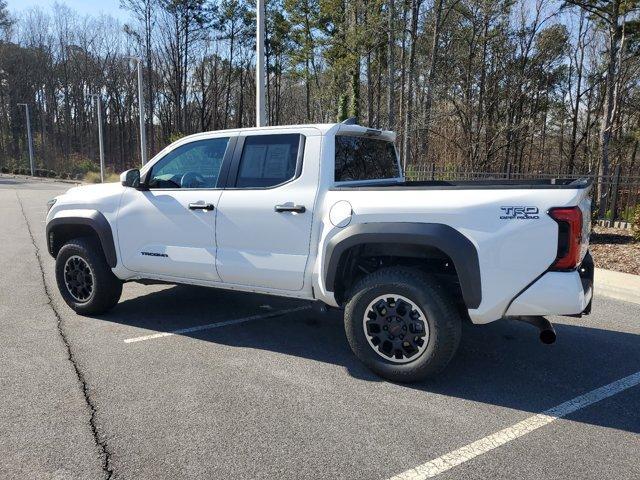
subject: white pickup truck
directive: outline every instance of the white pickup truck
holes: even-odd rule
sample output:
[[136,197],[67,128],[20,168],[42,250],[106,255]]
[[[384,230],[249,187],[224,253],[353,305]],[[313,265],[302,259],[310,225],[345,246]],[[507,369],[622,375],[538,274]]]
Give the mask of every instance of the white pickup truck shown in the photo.
[[49,252],[56,260],[57,285],[66,303],[79,314],[99,314],[112,308],[119,300],[123,282],[139,280],[190,284],[312,300],[321,305],[344,309],[346,335],[355,354],[377,374],[395,381],[416,381],[444,369],[458,348],[464,319],[479,325],[510,317],[537,325],[546,344],[556,339],[553,328],[543,315],[579,315],[589,313],[592,296],[593,263],[588,252],[590,225],[589,181],[584,180],[447,182],[443,181],[412,182],[405,179],[394,147],[394,133],[344,123],[215,131],[188,136],[168,146],[141,169],[123,172],[120,183],[76,187],[50,201],[46,227]]

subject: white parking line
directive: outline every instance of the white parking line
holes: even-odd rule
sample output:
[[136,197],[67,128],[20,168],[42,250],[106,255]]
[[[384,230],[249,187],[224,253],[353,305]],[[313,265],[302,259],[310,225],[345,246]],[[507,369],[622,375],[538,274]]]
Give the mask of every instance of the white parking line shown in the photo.
[[579,396],[541,413],[528,418],[511,426],[414,468],[401,473],[388,480],[414,480],[430,478],[436,476],[457,466],[549,424],[558,419],[640,384],[640,371],[633,374]]
[[226,326],[235,325],[257,320],[275,317],[295,312],[306,310],[311,308],[311,306],[302,306],[302,307],[280,310],[265,314],[258,315],[214,323],[186,328],[172,331],[153,334],[137,337],[125,339],[124,343],[132,343],[155,339],[171,336],[218,328]]

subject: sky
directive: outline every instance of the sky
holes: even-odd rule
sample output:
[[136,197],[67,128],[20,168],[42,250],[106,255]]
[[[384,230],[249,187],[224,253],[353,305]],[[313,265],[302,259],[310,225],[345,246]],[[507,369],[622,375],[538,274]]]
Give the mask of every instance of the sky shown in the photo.
[[81,15],[87,15],[85,14],[96,15],[102,13],[106,13],[123,21],[127,20],[129,17],[127,12],[119,8],[120,0],[8,0],[7,4],[10,12],[16,13],[23,10],[38,6],[47,11],[56,2],[65,4],[73,10],[77,12]]

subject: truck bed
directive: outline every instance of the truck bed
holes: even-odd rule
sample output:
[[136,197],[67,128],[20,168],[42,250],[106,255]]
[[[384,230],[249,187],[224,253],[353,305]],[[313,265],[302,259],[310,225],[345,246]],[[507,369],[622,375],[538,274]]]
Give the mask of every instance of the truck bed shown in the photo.
[[[335,205],[348,205],[350,214],[348,221],[349,227],[359,224],[384,224],[390,232],[394,232],[399,224],[439,224],[451,227],[468,239],[477,251],[482,282],[482,301],[478,307],[469,309],[469,315],[474,323],[486,323],[504,317],[512,300],[546,272],[556,259],[558,252],[558,224],[548,213],[551,209],[579,206],[583,211],[585,235],[588,239],[589,201],[591,178],[566,178],[564,179],[518,180],[491,179],[474,181],[366,181],[342,183],[331,189],[325,198],[327,211]],[[571,280],[578,286],[580,279],[575,271]],[[517,210],[530,213],[518,215]]]

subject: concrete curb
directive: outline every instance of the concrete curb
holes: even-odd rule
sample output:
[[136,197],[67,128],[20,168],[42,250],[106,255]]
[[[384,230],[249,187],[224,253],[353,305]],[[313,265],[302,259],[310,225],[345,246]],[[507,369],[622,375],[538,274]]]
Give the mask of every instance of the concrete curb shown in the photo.
[[596,295],[601,295],[616,299],[638,304],[640,304],[640,275],[635,275],[602,269],[596,268],[594,279],[595,286],[594,290]]
[[77,185],[81,185],[85,183],[78,180],[72,180],[55,178],[47,177],[37,177],[37,176],[10,174],[0,173],[0,177],[7,178],[11,178],[25,180],[39,181],[43,183],[63,183]]

